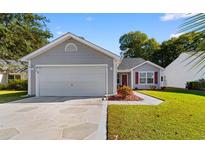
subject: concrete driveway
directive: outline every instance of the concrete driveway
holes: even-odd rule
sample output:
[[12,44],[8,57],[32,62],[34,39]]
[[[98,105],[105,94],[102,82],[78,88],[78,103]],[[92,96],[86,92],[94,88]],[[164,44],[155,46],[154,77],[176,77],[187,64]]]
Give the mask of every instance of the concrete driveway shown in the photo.
[[34,97],[27,99],[9,103],[4,104],[0,104],[0,139],[32,139],[30,140],[41,139],[106,139],[106,104],[103,104],[101,98],[71,97]]

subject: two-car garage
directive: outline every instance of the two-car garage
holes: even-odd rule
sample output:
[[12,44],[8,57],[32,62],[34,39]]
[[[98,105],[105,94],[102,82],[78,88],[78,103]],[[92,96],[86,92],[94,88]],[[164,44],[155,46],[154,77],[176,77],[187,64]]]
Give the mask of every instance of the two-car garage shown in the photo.
[[21,62],[22,61],[28,62],[28,95],[35,96],[99,96],[112,95],[116,93],[117,83],[117,66],[121,61],[119,56],[82,38],[71,33],[67,33],[46,45],[35,51],[21,58]]
[[103,64],[99,65],[47,65],[36,66],[36,95],[39,96],[103,96],[107,94],[108,83],[107,74],[107,66],[106,64]]

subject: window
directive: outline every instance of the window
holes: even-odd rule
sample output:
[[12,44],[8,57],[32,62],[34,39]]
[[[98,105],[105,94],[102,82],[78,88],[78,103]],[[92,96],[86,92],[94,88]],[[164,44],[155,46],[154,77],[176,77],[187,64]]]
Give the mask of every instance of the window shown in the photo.
[[68,43],[65,47],[65,52],[76,52],[77,50],[77,46],[73,43]]
[[8,75],[8,80],[14,80],[14,75]]
[[21,75],[19,74],[9,74],[8,76],[8,80],[17,80],[21,79]]
[[153,84],[154,82],[154,73],[152,72],[140,72],[140,84]]
[[153,84],[154,82],[154,73],[152,72],[147,72],[147,83],[149,84]]
[[141,72],[140,75],[140,82],[141,84],[145,84],[146,82],[146,73],[145,72]]
[[163,83],[164,79],[163,76],[161,76],[161,80]]

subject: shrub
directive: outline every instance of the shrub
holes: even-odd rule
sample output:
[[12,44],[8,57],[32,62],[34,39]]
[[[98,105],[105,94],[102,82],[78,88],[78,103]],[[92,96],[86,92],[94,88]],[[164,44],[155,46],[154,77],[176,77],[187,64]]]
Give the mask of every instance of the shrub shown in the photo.
[[200,80],[196,81],[190,81],[186,83],[186,87],[187,89],[200,90],[205,90],[205,80]]
[[158,88],[154,85],[150,85],[150,89],[152,90],[156,90]]
[[13,90],[27,90],[27,80],[12,80],[14,81],[10,81],[8,84],[8,88],[6,89]]
[[119,87],[117,90],[117,93],[123,97],[121,98],[124,98],[128,96],[133,94],[133,93],[132,89],[128,86],[121,86],[123,87]]
[[7,85],[3,84],[0,84],[0,90],[6,90],[8,88]]

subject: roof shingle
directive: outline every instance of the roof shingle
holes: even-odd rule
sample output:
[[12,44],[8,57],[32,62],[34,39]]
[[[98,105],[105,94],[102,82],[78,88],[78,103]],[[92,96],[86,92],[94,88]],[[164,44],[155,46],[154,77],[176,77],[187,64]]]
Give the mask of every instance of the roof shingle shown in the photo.
[[144,62],[145,62],[145,60],[141,58],[123,58],[122,62],[121,63],[118,67],[118,70],[124,70],[131,69],[140,64]]

